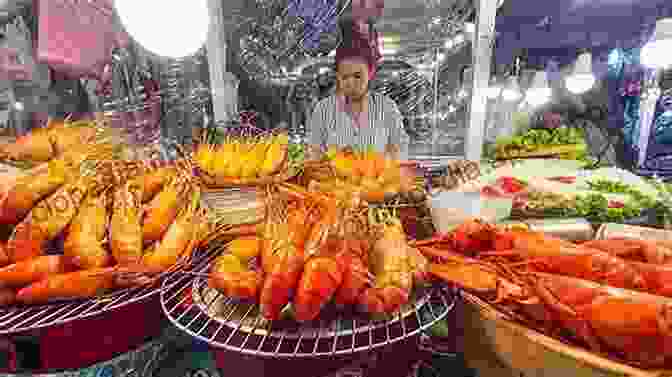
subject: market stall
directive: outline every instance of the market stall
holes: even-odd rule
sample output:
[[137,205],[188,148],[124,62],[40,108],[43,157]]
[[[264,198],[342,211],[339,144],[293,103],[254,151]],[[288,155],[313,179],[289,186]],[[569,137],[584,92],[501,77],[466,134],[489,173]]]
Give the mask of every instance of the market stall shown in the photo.
[[298,376],[362,376],[489,375],[489,365],[512,375],[609,373],[648,376],[670,371],[668,296],[672,187],[662,179],[667,173],[670,58],[658,52],[672,41],[668,6],[654,0],[637,5],[641,17],[611,36],[590,25],[612,5],[604,3],[598,11],[578,1],[526,9],[524,1],[305,1],[301,0],[161,2],[162,17],[150,28],[146,17],[157,12],[157,1],[0,2],[0,119],[4,134],[0,147],[0,352],[8,356],[0,371],[12,375],[164,375],[178,348],[208,355],[192,361],[187,373],[262,376],[288,369]]

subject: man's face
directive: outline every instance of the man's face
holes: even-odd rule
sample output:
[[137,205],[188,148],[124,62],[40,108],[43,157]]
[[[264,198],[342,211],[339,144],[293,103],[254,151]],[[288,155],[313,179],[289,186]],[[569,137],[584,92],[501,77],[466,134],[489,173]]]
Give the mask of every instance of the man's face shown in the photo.
[[368,90],[369,76],[369,72],[368,65],[364,62],[356,60],[344,61],[338,65],[337,74],[338,87],[341,94],[354,100],[359,100],[365,96]]

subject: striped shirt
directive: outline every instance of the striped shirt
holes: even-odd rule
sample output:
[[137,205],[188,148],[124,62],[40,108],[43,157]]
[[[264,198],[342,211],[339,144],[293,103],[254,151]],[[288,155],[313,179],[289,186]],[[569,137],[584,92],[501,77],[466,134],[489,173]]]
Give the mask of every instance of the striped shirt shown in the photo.
[[337,96],[331,96],[319,102],[316,106],[309,122],[307,131],[308,135],[307,140],[312,146],[318,146],[323,150],[330,146],[345,147],[349,146],[358,147],[366,147],[373,146],[378,152],[384,152],[389,145],[398,147],[402,159],[407,158],[408,152],[409,137],[403,126],[403,118],[396,105],[391,99],[383,95],[375,93],[369,93],[368,112],[362,119],[368,119],[368,124],[357,125],[351,115],[341,109],[338,105]]

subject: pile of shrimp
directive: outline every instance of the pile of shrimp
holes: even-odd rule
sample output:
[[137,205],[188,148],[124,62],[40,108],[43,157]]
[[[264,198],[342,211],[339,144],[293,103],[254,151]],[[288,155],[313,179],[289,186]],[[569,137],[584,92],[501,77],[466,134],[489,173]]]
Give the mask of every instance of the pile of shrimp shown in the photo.
[[0,226],[9,230],[8,237],[0,246],[0,306],[16,304],[32,305],[64,300],[93,298],[118,289],[152,283],[162,273],[177,267],[187,260],[205,232],[205,215],[200,205],[200,190],[190,173],[189,167],[179,162],[157,167],[142,161],[125,161],[98,145],[72,149],[9,183],[0,198]]
[[208,276],[210,286],[228,297],[258,303],[263,317],[268,320],[278,320],[288,313],[299,322],[316,320],[327,305],[340,309],[350,307],[375,316],[393,314],[409,301],[414,287],[425,280],[428,266],[427,260],[415,249],[408,245],[401,223],[390,213],[383,214],[372,209],[355,197],[348,200],[342,200],[323,192],[311,191],[298,186],[284,184],[277,187],[280,192],[270,196],[267,218],[256,234],[241,235],[223,246],[223,252],[215,261]]

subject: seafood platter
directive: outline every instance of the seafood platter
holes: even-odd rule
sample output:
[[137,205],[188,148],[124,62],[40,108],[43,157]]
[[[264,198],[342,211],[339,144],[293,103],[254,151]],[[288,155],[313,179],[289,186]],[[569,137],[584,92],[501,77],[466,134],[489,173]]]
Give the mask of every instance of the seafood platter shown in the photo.
[[[401,197],[409,198],[414,190],[422,188],[422,181],[404,172],[402,162],[370,150],[359,151],[331,149],[317,158],[303,161],[300,172],[292,179],[267,185],[256,184],[256,192],[252,193],[241,184],[236,192],[230,186],[229,193],[211,194],[211,202],[239,202],[238,208],[257,208],[256,204],[242,205],[243,197],[254,203],[264,200],[265,215],[256,223],[236,214],[218,216],[205,246],[197,252],[203,264],[185,274],[175,274],[162,283],[173,288],[162,290],[161,302],[166,316],[180,329],[215,348],[264,357],[281,358],[313,357],[327,355],[347,355],[379,348],[419,334],[446,316],[454,305],[455,293],[444,286],[435,286],[429,283],[427,259],[411,246],[403,221]],[[209,146],[209,151],[223,148]]]
[[[487,336],[512,368],[529,372],[560,368],[561,373],[591,370],[595,373],[652,376],[669,371],[672,365],[672,355],[667,348],[671,335],[669,328],[670,291],[668,275],[672,273],[669,267],[671,253],[669,232],[619,224],[607,224],[601,227],[595,239],[579,242],[570,242],[547,234],[531,231],[528,226],[511,224],[498,226],[475,220],[462,224],[451,233],[409,243],[430,259],[429,271],[432,276],[463,288],[465,299],[483,320]],[[522,353],[511,344],[517,344],[535,354]],[[553,367],[550,360],[558,361]]]
[[357,195],[340,196],[290,183],[284,183],[267,188],[267,215],[262,223],[224,226],[213,234],[208,245],[201,251],[207,263],[200,269],[191,269],[190,277],[175,275],[163,281],[174,288],[162,291],[161,301],[166,315],[179,328],[216,348],[264,357],[288,358],[351,354],[385,346],[419,334],[444,317],[453,308],[455,295],[448,288],[429,285],[428,261],[416,248],[411,247],[400,220],[393,209],[369,205]]
[[0,334],[11,334],[47,327],[101,314],[158,295],[161,278],[179,271],[190,263],[193,250],[197,249],[208,230],[205,210],[201,205],[201,184],[193,177],[191,161],[185,158],[174,162],[146,161],[129,159],[122,136],[113,130],[94,123],[53,122],[0,147],[0,156],[5,163],[24,167],[3,176],[0,206],[0,224],[3,239],[0,250]]
[[0,147],[0,160],[18,168],[4,169],[0,221],[4,236],[0,256],[0,334],[18,334],[77,321],[155,297],[169,320],[179,328],[217,348],[278,358],[356,353],[394,343],[421,333],[446,316],[457,297],[449,288],[429,284],[426,258],[410,245],[399,211],[399,198],[420,183],[403,172],[401,161],[371,151],[331,150],[319,159],[306,161],[300,147],[290,144],[284,133],[232,133],[217,141],[204,141],[191,152],[185,152],[170,162],[143,159],[116,129],[93,122],[54,122]]

